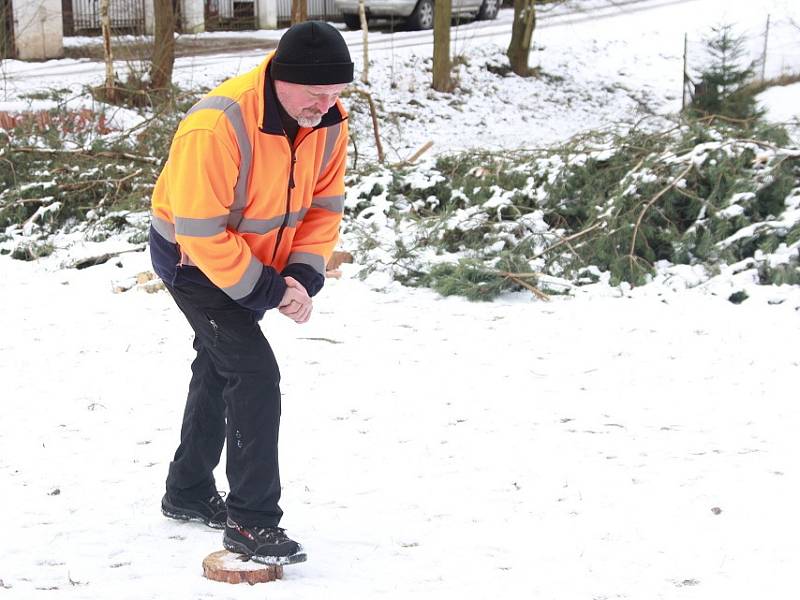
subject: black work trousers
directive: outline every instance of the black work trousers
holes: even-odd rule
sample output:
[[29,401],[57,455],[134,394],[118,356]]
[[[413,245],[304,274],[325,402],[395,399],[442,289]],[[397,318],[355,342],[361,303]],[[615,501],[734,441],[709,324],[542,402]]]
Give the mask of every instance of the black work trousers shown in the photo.
[[279,368],[271,348],[261,330],[255,313],[239,305],[218,288],[179,279],[167,288],[194,331],[194,348],[197,353],[191,367],[192,375],[182,424],[180,444],[170,465],[166,485],[168,495],[175,502],[207,499],[217,491],[212,472],[219,462],[224,442],[227,442],[226,471],[230,489],[227,499],[228,515],[241,525],[269,527],[278,525],[282,512],[278,505],[281,491],[278,462],[278,439],[281,408]]

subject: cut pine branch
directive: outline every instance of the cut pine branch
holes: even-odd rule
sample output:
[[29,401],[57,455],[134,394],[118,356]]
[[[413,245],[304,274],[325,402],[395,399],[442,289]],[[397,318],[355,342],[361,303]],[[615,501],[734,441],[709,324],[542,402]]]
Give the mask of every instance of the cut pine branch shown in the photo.
[[[641,211],[634,228],[629,253],[629,258],[633,259],[638,232],[645,214],[649,208],[680,182],[687,175],[694,165],[692,162],[686,168],[665,187],[661,190],[646,203]],[[633,267],[633,260],[630,265]]]
[[56,149],[28,147],[13,147],[8,150],[16,152],[48,155],[52,156],[61,155],[79,155],[91,157],[113,158],[130,160],[140,162],[144,162],[155,165],[160,165],[160,159],[148,156],[144,156],[121,152],[103,151],[94,152],[86,149]]
[[550,300],[549,296],[537,288],[525,281],[524,281],[523,277],[529,276],[529,274],[518,274],[499,272],[499,274],[525,288],[532,292],[538,299],[546,301]]
[[606,226],[606,222],[601,221],[581,231],[563,238],[562,238],[557,242],[533,256],[530,260],[535,260],[547,254],[561,245],[566,244],[577,238],[581,237],[595,230]]
[[393,165],[395,168],[413,164],[425,153],[433,146],[433,141],[428,141],[421,147],[412,155],[407,159],[399,162]]

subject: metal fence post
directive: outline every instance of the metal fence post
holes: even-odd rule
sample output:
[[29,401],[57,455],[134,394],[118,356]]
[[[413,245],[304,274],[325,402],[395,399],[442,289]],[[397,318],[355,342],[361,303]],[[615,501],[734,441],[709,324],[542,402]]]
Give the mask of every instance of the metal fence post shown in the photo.
[[682,79],[682,112],[686,107],[686,91],[687,83],[688,61],[688,33],[685,33],[684,38],[683,68]]
[[762,57],[761,74],[761,79],[762,83],[765,80],[766,70],[767,53],[768,47],[768,41],[770,26],[770,19],[771,15],[768,14],[766,23],[766,27],[764,37],[764,45]]

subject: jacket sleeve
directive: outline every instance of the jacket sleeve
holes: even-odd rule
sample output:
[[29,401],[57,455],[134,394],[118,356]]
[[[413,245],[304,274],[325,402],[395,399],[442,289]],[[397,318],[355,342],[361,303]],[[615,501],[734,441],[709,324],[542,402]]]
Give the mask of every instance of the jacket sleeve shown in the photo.
[[285,282],[275,269],[265,265],[257,259],[241,236],[227,228],[234,191],[239,172],[238,163],[238,151],[212,130],[195,129],[175,138],[169,154],[167,187],[176,231],[176,240],[181,249],[202,272],[218,287],[241,305],[251,310],[262,312],[278,305],[286,288]]
[[[327,165],[323,165],[323,170],[315,187],[310,207],[296,231],[287,265],[281,275],[295,277],[313,297],[324,286],[326,266],[338,241],[340,224],[343,216],[344,200],[344,176],[346,167],[348,134],[347,121],[340,122],[337,138]],[[331,135],[333,128],[329,128],[326,135]]]

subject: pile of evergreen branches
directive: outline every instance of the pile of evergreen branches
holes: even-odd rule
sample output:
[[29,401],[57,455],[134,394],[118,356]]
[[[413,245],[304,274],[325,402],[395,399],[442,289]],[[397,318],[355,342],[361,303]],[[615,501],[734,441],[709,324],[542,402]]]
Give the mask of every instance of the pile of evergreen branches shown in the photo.
[[624,133],[593,133],[548,151],[505,153],[472,152],[442,157],[425,170],[377,171],[352,176],[345,233],[357,247],[357,260],[370,270],[383,269],[406,284],[430,286],[444,294],[459,294],[474,299],[491,299],[503,291],[527,289],[538,295],[564,292],[572,286],[607,279],[613,286],[624,281],[637,286],[649,281],[659,266],[680,264],[703,265],[709,278],[725,266],[740,263],[758,270],[761,283],[799,283],[798,250],[800,235],[800,150],[791,147],[783,129],[762,125],[745,130],[717,119],[681,121],[658,133],[637,127]]
[[[114,126],[113,114],[115,107],[98,103],[92,108],[71,109],[66,101],[49,110],[31,111],[5,117],[0,130],[0,232],[0,252],[10,253],[17,259],[31,260],[52,252],[54,236],[77,232],[91,240],[100,241],[116,233],[127,232],[130,243],[145,243],[147,220],[139,217],[148,209],[153,185],[168,154],[172,136],[184,111],[190,106],[196,96],[191,96],[176,104],[161,106],[154,110],[139,109],[141,117],[136,125],[126,130]],[[55,100],[64,101],[64,94],[55,94]]]

